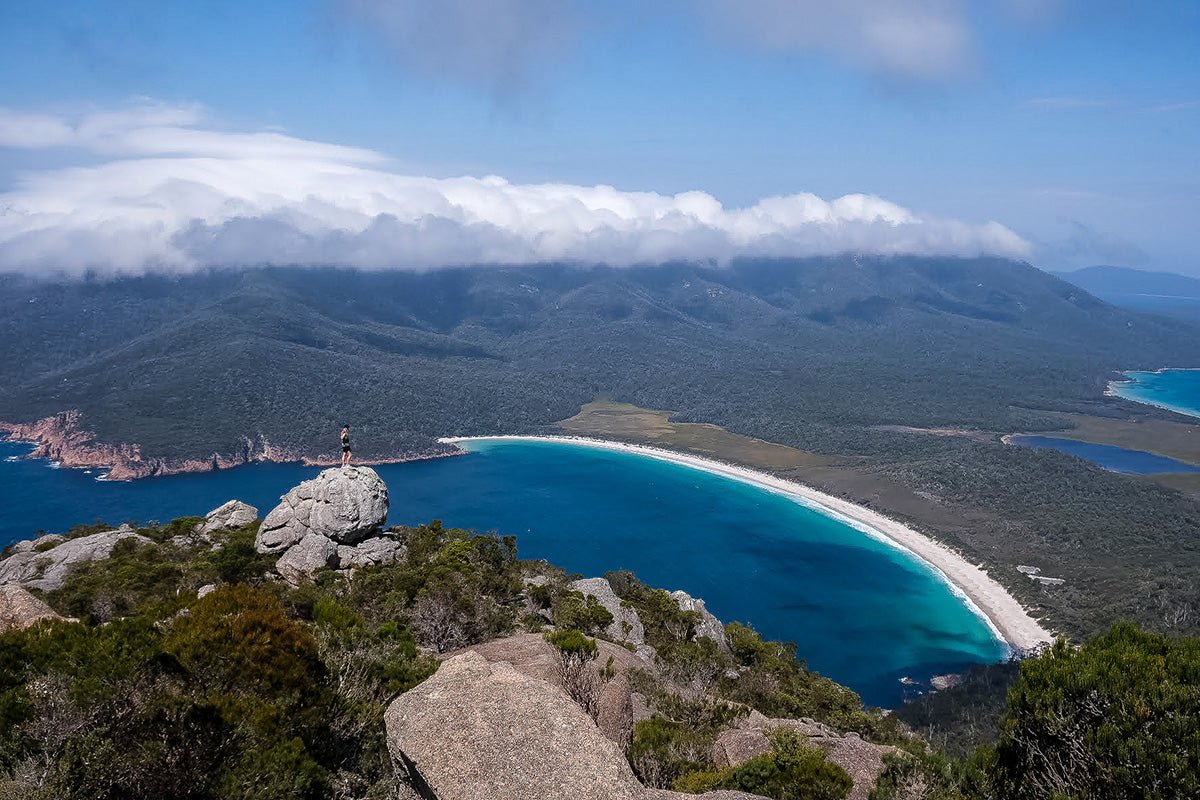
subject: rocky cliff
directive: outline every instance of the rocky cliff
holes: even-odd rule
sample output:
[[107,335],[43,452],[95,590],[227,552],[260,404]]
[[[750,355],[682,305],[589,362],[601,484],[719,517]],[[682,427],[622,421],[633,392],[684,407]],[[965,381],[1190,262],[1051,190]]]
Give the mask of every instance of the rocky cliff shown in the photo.
[[302,461],[300,453],[274,447],[263,436],[256,439],[244,437],[239,448],[227,453],[212,453],[209,457],[188,459],[167,459],[144,456],[140,445],[127,443],[103,443],[84,426],[81,411],[67,410],[28,424],[0,422],[0,432],[7,434],[10,439],[35,443],[36,447],[30,457],[51,459],[66,467],[105,469],[110,480],[123,480],[179,473],[212,471],[258,461]]

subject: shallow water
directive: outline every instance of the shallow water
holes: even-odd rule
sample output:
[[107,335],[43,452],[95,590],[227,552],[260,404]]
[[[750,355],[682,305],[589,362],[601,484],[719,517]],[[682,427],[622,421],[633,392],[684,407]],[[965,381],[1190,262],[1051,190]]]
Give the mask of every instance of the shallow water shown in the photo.
[[[591,576],[628,568],[650,585],[683,590],[702,598],[722,621],[747,621],[767,637],[797,642],[798,654],[814,669],[854,688],[871,704],[896,705],[906,690],[898,681],[904,675],[920,681],[979,662],[1002,659],[1006,652],[987,627],[938,577],[910,556],[781,495],[742,482],[638,455],[557,442],[474,442],[467,456],[377,467],[391,495],[390,523],[414,524],[439,518],[449,525],[517,535],[521,557],[547,559],[570,571]],[[264,515],[288,488],[320,471],[294,464],[258,464],[223,471],[121,482],[101,482],[77,469],[50,469],[44,460],[0,461],[0,544],[33,535],[36,530],[59,531],[81,522],[165,521],[181,515],[202,514],[232,497],[251,502]],[[0,441],[0,456],[30,452],[27,445]]]
[[1110,383],[1110,387],[1113,393],[1125,399],[1168,409],[1186,415],[1200,417],[1200,369],[1168,369],[1160,372],[1128,371],[1123,374],[1130,380]]

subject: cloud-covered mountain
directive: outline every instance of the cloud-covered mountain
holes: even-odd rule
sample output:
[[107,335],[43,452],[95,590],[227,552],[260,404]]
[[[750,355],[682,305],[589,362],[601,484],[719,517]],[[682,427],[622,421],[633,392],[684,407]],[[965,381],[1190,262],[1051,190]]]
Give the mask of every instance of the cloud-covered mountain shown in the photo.
[[385,155],[368,150],[305,140],[273,132],[239,133],[204,127],[202,111],[195,107],[144,106],[75,118],[0,110],[0,146],[56,151],[85,160],[74,166],[26,172],[0,199],[0,270],[43,274],[124,273],[249,264],[335,265],[368,268],[424,268],[455,265],[561,263],[628,265],[684,260],[723,263],[735,257],[797,257],[848,252],[887,255],[1028,257],[1029,245],[999,223],[976,224],[922,215],[870,194],[851,194],[830,201],[808,193],[769,197],[745,208],[727,208],[709,193],[694,190],[673,195],[567,184],[515,184],[499,177],[431,177],[393,172]]

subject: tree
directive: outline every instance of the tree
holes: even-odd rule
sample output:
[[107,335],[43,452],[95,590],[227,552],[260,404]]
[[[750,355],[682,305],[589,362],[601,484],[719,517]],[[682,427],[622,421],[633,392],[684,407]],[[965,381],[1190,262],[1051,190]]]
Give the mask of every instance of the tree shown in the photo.
[[996,751],[993,775],[997,796],[1019,800],[1087,798],[1130,799],[1187,798],[1200,796],[1200,639],[1174,638],[1142,631],[1133,623],[1122,623],[1076,650],[1060,640],[1050,651],[1022,663],[1018,682],[1011,692]]

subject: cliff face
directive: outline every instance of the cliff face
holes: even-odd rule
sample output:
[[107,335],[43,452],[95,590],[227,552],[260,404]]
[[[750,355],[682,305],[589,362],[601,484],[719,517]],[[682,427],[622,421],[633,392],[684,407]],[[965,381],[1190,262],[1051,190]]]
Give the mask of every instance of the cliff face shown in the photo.
[[173,460],[160,458],[145,458],[138,444],[111,444],[98,441],[94,434],[83,426],[81,411],[67,410],[28,424],[0,422],[0,432],[7,433],[11,439],[34,442],[38,447],[29,457],[50,459],[68,467],[107,469],[109,479],[120,480],[188,472],[203,472],[232,467],[256,461],[303,461],[299,453],[275,447],[262,436],[257,441],[247,437],[242,440],[242,447],[233,453],[214,453],[207,458]]

